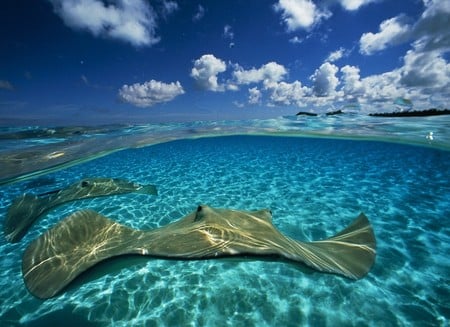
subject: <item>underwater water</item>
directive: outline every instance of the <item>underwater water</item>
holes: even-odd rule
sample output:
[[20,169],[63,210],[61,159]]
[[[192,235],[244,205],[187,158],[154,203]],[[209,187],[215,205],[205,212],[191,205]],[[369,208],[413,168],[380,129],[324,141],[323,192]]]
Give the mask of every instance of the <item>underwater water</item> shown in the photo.
[[[176,140],[135,149],[126,149],[40,176],[1,187],[0,214],[4,217],[12,199],[26,192],[38,194],[65,187],[85,177],[115,177],[157,186],[159,195],[130,194],[82,200],[59,206],[37,221],[19,243],[9,244],[1,237],[0,277],[0,321],[2,326],[45,326],[59,324],[70,326],[409,326],[446,326],[450,317],[450,151],[431,147],[367,140],[352,140],[306,137],[236,135]],[[137,229],[151,229],[173,222],[195,210],[199,204],[244,210],[271,208],[275,226],[285,234],[299,240],[311,241],[329,237],[346,227],[361,212],[365,213],[373,226],[377,241],[377,255],[375,263],[368,275],[357,281],[308,269],[299,264],[273,258],[229,258],[205,260],[168,260],[149,257],[123,257],[103,263],[84,274],[59,295],[45,301],[32,297],[22,281],[21,257],[28,244],[64,217],[79,209],[90,208],[116,221]]]

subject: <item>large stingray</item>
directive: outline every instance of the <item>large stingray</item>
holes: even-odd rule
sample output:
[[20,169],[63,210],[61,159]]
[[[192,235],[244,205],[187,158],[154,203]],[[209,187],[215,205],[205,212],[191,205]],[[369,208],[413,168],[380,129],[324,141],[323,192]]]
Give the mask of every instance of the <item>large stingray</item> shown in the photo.
[[180,220],[157,229],[146,231],[136,230],[117,223],[91,210],[78,211],[61,221],[55,226],[30,244],[24,253],[22,267],[23,277],[28,290],[34,295],[43,299],[51,297],[59,292],[81,273],[103,260],[116,256],[128,254],[136,254],[170,258],[200,259],[240,255],[280,256],[293,261],[301,262],[317,270],[342,275],[352,279],[358,279],[367,274],[374,262],[376,242],[372,228],[366,216],[362,213],[345,229],[333,237],[321,241],[311,242],[301,242],[285,236],[272,225],[270,210],[244,211],[217,209],[201,205],[195,211]]
[[24,236],[31,225],[41,216],[56,206],[72,201],[82,199],[112,195],[124,194],[133,192],[147,194],[156,195],[157,191],[155,185],[140,185],[136,183],[121,179],[111,178],[86,178],[65,188],[48,192],[40,195],[26,194],[14,199],[8,210],[4,226],[4,233],[7,240],[11,242],[17,242]]

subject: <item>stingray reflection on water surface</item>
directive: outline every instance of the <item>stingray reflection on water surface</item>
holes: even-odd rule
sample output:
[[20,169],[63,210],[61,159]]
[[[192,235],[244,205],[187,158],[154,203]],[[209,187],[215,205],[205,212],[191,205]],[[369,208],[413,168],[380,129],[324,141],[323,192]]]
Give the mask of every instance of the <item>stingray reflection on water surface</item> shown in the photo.
[[290,260],[303,263],[319,271],[338,274],[353,279],[358,279],[366,275],[374,263],[376,252],[376,243],[373,230],[366,216],[362,213],[344,230],[332,237],[321,241],[301,242],[285,236],[272,225],[272,212],[266,209],[257,211],[243,211],[212,208],[201,204],[194,212],[177,221],[153,230],[144,231],[133,229],[115,222],[91,210],[84,210],[73,213],[30,244],[23,255],[22,270],[24,280],[27,288],[35,296],[44,299],[52,297],[61,291],[80,274],[101,261],[112,257],[129,254],[148,255],[158,257],[186,259],[203,259],[238,255],[277,256]]
[[33,223],[41,216],[56,206],[69,202],[77,200],[98,197],[131,193],[140,193],[144,194],[157,195],[157,188],[153,185],[142,185],[122,179],[114,178],[86,178],[76,183],[72,184],[65,188],[52,191],[37,195],[31,194],[24,194],[18,198],[14,199],[8,210],[4,225],[4,233],[7,240],[11,242],[18,242],[22,238]]

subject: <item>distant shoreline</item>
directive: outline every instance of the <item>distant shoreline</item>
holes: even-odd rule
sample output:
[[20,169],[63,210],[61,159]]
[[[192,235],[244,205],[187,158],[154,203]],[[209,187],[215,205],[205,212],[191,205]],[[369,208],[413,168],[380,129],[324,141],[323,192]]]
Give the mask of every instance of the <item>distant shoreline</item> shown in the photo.
[[448,115],[450,114],[450,110],[448,109],[441,110],[435,109],[426,109],[428,110],[416,111],[395,112],[387,113],[375,113],[369,114],[369,116],[380,117],[420,117],[429,116],[444,115]]
[[[446,115],[450,115],[450,109],[439,110],[435,108],[419,111],[411,111],[397,112],[375,113],[370,113],[369,116],[378,117],[422,117],[429,116]],[[316,113],[306,112],[301,111],[296,114],[296,116],[320,116]],[[345,114],[342,110],[336,110],[338,111],[329,112],[325,114],[327,116]]]
[[[318,116],[318,114],[317,113],[305,112],[301,111],[296,114],[298,116],[302,115],[309,116]],[[345,113],[341,110],[337,110],[337,111],[328,112],[324,115],[328,116],[335,115],[343,114]]]

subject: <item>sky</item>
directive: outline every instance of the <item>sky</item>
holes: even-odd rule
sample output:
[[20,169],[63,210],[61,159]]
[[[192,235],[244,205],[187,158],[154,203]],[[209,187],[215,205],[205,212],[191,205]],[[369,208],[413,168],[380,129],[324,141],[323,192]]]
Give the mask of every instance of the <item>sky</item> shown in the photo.
[[243,0],[211,1],[181,0],[2,0],[0,14],[0,125],[43,125],[132,123],[261,118],[293,115],[300,111],[321,113],[340,109],[364,114],[397,110],[420,110],[433,107],[447,108],[450,91],[450,0]]

